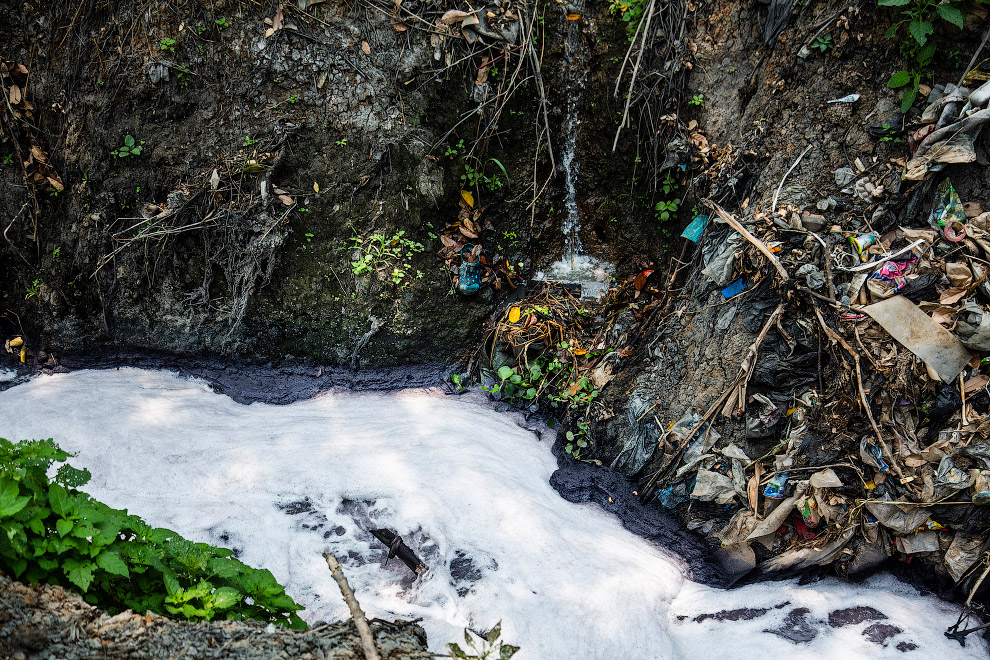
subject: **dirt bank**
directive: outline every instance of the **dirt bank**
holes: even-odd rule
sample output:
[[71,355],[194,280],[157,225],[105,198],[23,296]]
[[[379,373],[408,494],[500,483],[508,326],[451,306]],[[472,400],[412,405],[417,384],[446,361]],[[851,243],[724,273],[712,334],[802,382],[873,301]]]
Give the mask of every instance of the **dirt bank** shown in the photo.
[[[306,631],[278,630],[251,622],[179,623],[150,613],[146,616],[127,611],[112,617],[84,602],[81,597],[56,586],[25,586],[0,575],[0,656],[14,660],[44,659],[54,657],[70,660],[95,657],[138,658],[210,657],[249,660],[280,658],[355,660],[365,658],[360,638],[353,623],[316,625]],[[415,624],[374,620],[370,623],[381,658],[428,660],[434,656],[427,651],[425,632]]]

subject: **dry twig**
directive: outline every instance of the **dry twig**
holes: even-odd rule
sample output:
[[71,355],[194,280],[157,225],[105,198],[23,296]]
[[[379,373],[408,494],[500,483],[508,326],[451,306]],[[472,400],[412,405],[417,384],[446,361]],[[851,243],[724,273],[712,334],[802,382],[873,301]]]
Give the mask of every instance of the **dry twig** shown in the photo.
[[333,553],[326,551],[323,555],[328,564],[333,578],[337,583],[351,614],[361,639],[364,653],[366,660],[380,660],[380,656],[375,646],[374,639],[365,615],[354,595],[353,591],[349,585],[339,562]]

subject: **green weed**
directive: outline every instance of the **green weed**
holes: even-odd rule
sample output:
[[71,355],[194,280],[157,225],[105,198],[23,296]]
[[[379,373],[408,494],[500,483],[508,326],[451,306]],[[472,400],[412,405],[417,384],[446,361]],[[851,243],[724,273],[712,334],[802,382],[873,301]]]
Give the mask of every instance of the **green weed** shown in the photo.
[[[268,570],[253,569],[234,558],[231,550],[190,542],[170,530],[151,527],[138,517],[109,507],[76,489],[89,481],[89,471],[76,469],[64,462],[72,455],[59,448],[51,439],[13,443],[0,437],[0,530],[0,569],[27,583],[47,582],[77,589],[89,602],[114,613],[129,609],[138,612],[150,611],[193,621],[253,619],[301,629],[307,627],[295,612],[302,609],[285,592]],[[54,464],[61,464],[50,479],[47,475]]]

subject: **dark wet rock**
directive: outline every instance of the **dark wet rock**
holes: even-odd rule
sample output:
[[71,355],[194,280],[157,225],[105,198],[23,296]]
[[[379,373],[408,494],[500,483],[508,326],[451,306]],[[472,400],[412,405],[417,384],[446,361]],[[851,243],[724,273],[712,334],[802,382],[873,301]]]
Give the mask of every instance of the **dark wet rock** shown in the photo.
[[715,586],[725,586],[726,580],[715,562],[711,561],[712,551],[700,536],[684,528],[674,516],[655,506],[644,505],[634,493],[634,488],[627,479],[613,470],[585,462],[574,461],[564,455],[558,442],[555,448],[558,458],[559,469],[551,476],[550,483],[565,500],[577,503],[592,502],[618,517],[626,529],[678,555],[686,563],[692,580]]
[[796,644],[808,643],[817,637],[818,633],[818,629],[813,623],[808,620],[808,615],[811,611],[807,608],[796,608],[788,613],[785,617],[780,627],[772,629],[765,629],[764,632],[773,634],[788,640]]
[[881,646],[887,646],[887,640],[903,632],[903,630],[894,625],[882,623],[875,623],[864,629],[862,634],[870,641]]
[[741,608],[732,610],[724,610],[714,613],[704,613],[697,616],[693,619],[694,622],[699,623],[709,619],[717,621],[746,621],[755,619],[769,612],[769,608]]
[[829,613],[828,622],[831,627],[836,628],[863,623],[866,621],[872,621],[883,620],[888,618],[885,614],[869,606],[857,606],[854,607],[836,610]]
[[903,641],[898,643],[895,647],[898,651],[904,652],[908,652],[917,649],[918,647],[915,643]]

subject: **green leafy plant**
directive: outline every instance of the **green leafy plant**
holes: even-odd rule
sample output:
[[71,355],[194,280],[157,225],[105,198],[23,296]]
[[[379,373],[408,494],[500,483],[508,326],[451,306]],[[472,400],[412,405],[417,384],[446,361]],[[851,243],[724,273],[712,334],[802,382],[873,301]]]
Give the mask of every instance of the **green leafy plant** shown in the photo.
[[566,453],[576,459],[580,458],[581,450],[587,447],[588,443],[586,438],[586,434],[589,428],[589,424],[583,421],[579,421],[577,425],[578,429],[577,433],[569,430],[564,434],[567,442],[564,448]]
[[610,13],[619,17],[620,20],[626,23],[626,28],[629,39],[631,39],[636,31],[646,6],[648,4],[646,0],[611,0],[609,8]]
[[676,216],[681,200],[680,198],[675,198],[670,200],[664,200],[656,203],[654,211],[655,210],[656,217],[659,222],[663,223],[668,221]]
[[230,27],[230,24],[225,16],[220,18],[215,20],[215,24],[217,25],[218,30],[222,32],[224,30]]
[[60,257],[61,251],[60,247],[54,247],[52,253],[52,257],[53,259],[57,259]]
[[162,51],[166,51],[171,53],[175,53],[175,45],[176,43],[175,39],[165,37],[160,39],[160,47]]
[[132,135],[129,134],[124,137],[124,144],[120,147],[111,151],[111,155],[118,158],[124,158],[128,156],[138,156],[142,153],[145,142],[143,139],[138,144]]
[[351,269],[355,276],[376,273],[382,277],[387,277],[395,284],[402,283],[411,267],[409,260],[416,254],[424,251],[426,246],[406,238],[404,230],[398,230],[390,238],[385,234],[377,233],[362,237],[356,233],[339,249],[352,251]]
[[465,388],[462,383],[462,378],[461,374],[457,373],[451,373],[450,376],[451,381],[456,387],[456,391],[460,392],[464,390]]
[[26,290],[25,301],[33,297],[37,297],[40,287],[40,279],[34,279],[32,283],[26,286]]
[[253,146],[258,141],[247,134],[244,137],[243,145],[241,146],[248,147]]
[[895,130],[888,124],[885,123],[881,126],[884,133],[879,139],[880,142],[901,142],[901,139],[897,135]]
[[478,188],[483,186],[491,192],[503,188],[503,181],[497,172],[490,176],[485,171],[489,164],[494,163],[505,177],[506,184],[509,180],[506,168],[498,159],[490,158],[482,164],[480,169],[474,169],[468,156],[462,157],[464,172],[460,177],[463,187]]
[[[474,654],[469,654],[456,643],[447,644],[450,657],[459,660],[509,660],[520,648],[506,644],[500,640],[501,632],[501,621],[493,629],[484,636],[471,633],[466,629],[464,631],[465,645],[472,650]],[[471,634],[478,638],[479,642],[475,641]]]
[[703,108],[705,106],[704,93],[700,93],[693,96],[688,102],[689,105],[695,106]]
[[[233,551],[188,541],[171,530],[151,527],[138,517],[107,506],[76,489],[89,481],[90,473],[64,463],[71,456],[49,439],[15,443],[0,438],[0,569],[23,581],[56,584],[80,591],[87,601],[113,613],[127,609],[152,612],[200,621],[218,618],[233,620],[253,619],[301,629],[306,627],[296,612],[302,609],[285,592],[269,571],[250,568],[232,556]],[[56,463],[61,464],[51,479],[47,475]]]
[[1,159],[0,160],[0,165],[6,166],[7,165],[11,164],[13,160],[13,154],[7,154]]
[[288,101],[290,104],[294,104],[298,103],[299,99],[299,97],[297,94],[293,94],[288,97]]
[[885,33],[885,38],[893,38],[899,31],[902,26],[906,26],[908,37],[902,45],[902,52],[909,61],[911,67],[894,73],[888,81],[887,86],[892,89],[906,88],[902,98],[901,111],[906,113],[916,100],[921,80],[928,73],[936,51],[936,41],[929,38],[934,32],[936,17],[961,29],[963,27],[964,15],[955,5],[962,0],[947,0],[944,4],[931,0],[877,0],[880,6],[899,8],[901,17]]
[[347,139],[345,138],[340,138],[334,143],[339,147],[345,147],[347,144]]
[[818,49],[820,52],[824,53],[834,46],[832,35],[830,33],[816,37],[810,48]]

